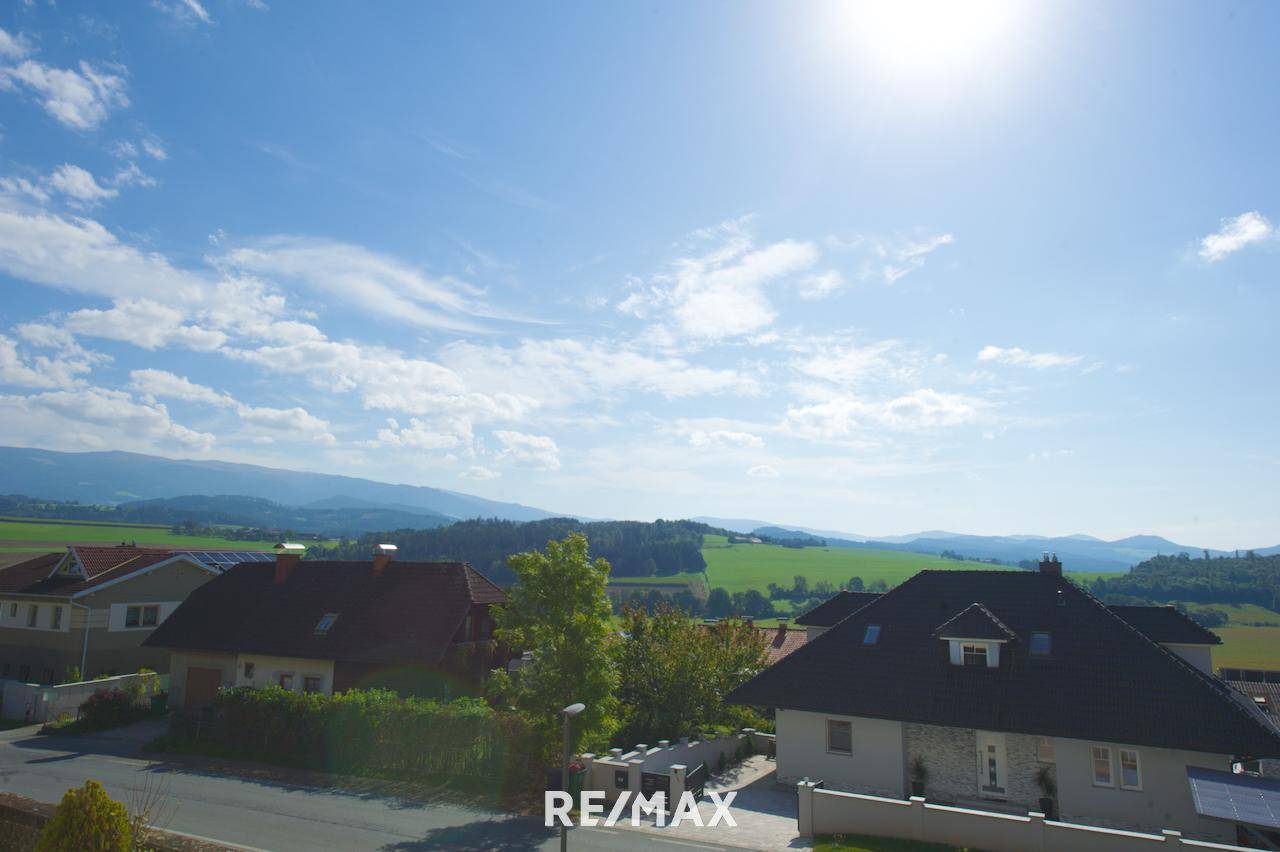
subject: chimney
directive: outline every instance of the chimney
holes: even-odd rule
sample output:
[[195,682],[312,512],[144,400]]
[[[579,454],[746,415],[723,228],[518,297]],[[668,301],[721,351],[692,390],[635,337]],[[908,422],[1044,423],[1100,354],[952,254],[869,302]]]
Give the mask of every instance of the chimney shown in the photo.
[[298,565],[305,550],[303,545],[295,543],[281,542],[274,546],[276,553],[276,561],[274,581],[277,585],[285,581]]
[[1055,553],[1051,555],[1047,550],[1042,553],[1042,561],[1040,562],[1039,569],[1042,574],[1058,576],[1062,576],[1062,565],[1059,561]]
[[375,546],[374,551],[372,576],[377,577],[382,575],[386,567],[392,560],[398,549],[396,545],[383,543]]
[[778,633],[779,637],[784,637],[787,632],[788,626],[787,622],[780,622],[778,626]]

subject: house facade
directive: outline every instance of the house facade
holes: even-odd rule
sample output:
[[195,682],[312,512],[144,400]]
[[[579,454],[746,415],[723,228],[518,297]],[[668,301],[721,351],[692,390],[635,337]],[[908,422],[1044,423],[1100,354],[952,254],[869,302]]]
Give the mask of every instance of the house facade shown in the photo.
[[221,572],[216,562],[190,552],[122,545],[101,547],[71,546],[63,553],[49,553],[0,569],[0,677],[45,684],[62,682],[78,671],[85,678],[106,674],[127,674],[144,667],[167,672],[168,654],[143,645],[144,640],[171,615],[188,595]]
[[1280,730],[1249,701],[1212,675],[1213,634],[1167,607],[1107,607],[1062,577],[1058,561],[1046,560],[1039,571],[925,571],[873,601],[849,600],[849,612],[800,649],[730,694],[730,701],[776,708],[778,780],[820,779],[827,788],[899,798],[921,793],[931,801],[1016,813],[1041,810],[1047,797],[1060,819],[1087,824],[1150,831],[1177,829],[1192,837],[1231,842],[1237,837],[1233,824],[1200,815],[1189,785],[1189,770],[1197,768],[1230,772],[1235,761],[1280,756]]
[[500,587],[463,563],[423,563],[394,561],[394,548],[383,545],[370,562],[304,561],[287,546],[281,546],[274,563],[237,565],[193,594],[146,643],[170,656],[170,706],[196,710],[209,706],[220,688],[242,686],[258,688],[272,685],[299,692],[331,694],[354,688],[385,687],[407,694],[452,697],[478,692],[487,671],[506,662],[502,650],[493,639],[494,626],[489,607],[507,600]]

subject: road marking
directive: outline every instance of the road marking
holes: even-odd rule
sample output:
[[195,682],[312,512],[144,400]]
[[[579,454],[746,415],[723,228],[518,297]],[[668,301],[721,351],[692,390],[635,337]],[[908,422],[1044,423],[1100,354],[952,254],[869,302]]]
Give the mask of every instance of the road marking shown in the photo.
[[174,835],[239,850],[244,850],[244,852],[272,852],[268,850],[262,848],[242,845],[222,839],[212,838],[171,829],[158,829]]

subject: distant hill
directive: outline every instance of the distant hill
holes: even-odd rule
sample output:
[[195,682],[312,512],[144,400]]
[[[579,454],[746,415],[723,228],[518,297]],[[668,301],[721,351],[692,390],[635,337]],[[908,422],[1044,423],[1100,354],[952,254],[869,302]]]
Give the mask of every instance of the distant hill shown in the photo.
[[374,530],[435,527],[454,522],[452,518],[425,510],[370,508],[315,508],[284,505],[259,498],[234,495],[191,495],[115,504],[87,504],[47,500],[15,495],[0,496],[0,515],[33,518],[50,518],[119,523],[160,524],[171,526],[231,527],[319,534],[329,538],[354,537]]
[[288,506],[299,506],[330,498],[365,501],[378,507],[392,507],[459,518],[490,517],[524,521],[555,517],[556,513],[514,503],[500,502],[448,490],[402,484],[392,484],[354,477],[268,468],[254,465],[204,460],[177,460],[142,454],[119,452],[66,453],[35,449],[0,447],[0,492],[35,495],[43,498],[91,503],[117,503],[197,494],[214,495],[242,495],[264,499]]

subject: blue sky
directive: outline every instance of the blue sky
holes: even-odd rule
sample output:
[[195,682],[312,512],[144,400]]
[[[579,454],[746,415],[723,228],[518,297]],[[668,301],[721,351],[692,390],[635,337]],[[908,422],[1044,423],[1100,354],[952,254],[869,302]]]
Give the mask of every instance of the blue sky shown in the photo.
[[645,519],[713,513],[882,535],[936,527],[974,533],[1160,533],[1194,545],[1243,548],[1280,542],[1275,376],[1280,263],[1277,82],[1280,5],[1263,3],[980,3],[969,7],[829,4],[303,4],[215,0],[90,4],[35,0],[0,9],[0,444],[67,450],[118,449],[334,472],[444,487],[578,514]]

